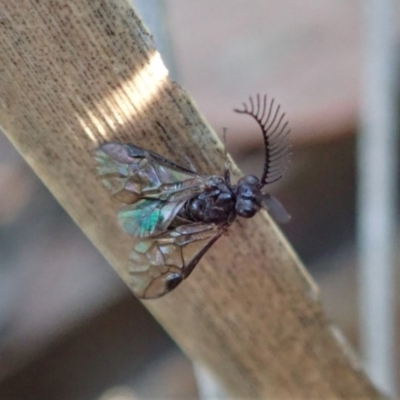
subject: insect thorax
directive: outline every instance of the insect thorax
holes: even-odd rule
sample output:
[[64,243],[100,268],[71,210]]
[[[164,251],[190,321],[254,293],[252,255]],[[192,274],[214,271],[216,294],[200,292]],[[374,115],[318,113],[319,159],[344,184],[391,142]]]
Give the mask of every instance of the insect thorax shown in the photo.
[[207,186],[204,191],[194,198],[188,201],[183,210],[184,216],[192,221],[199,222],[222,224],[230,224],[236,216],[235,206],[236,202],[236,196],[233,189],[223,178],[216,176],[210,176],[207,181]]

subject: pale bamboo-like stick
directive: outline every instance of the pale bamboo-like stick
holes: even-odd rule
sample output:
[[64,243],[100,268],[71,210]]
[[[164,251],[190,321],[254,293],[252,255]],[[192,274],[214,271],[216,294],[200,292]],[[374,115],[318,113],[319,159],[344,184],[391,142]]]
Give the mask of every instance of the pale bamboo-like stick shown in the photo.
[[[101,142],[112,140],[130,142],[157,152],[181,164],[187,155],[202,173],[222,173],[224,161],[221,144],[202,118],[186,92],[170,80],[149,34],[144,28],[127,1],[103,0],[65,0],[18,1],[0,0],[0,125],[29,164],[124,280],[129,283],[128,257],[134,241],[118,227],[115,214],[120,205],[99,182],[91,153]],[[143,303],[191,358],[207,367],[232,396],[246,398],[379,398],[378,394],[326,320],[319,301],[318,291],[289,245],[264,212],[249,220],[240,219],[204,258],[188,280],[167,297]],[[167,133],[163,133],[156,123],[162,123]]]

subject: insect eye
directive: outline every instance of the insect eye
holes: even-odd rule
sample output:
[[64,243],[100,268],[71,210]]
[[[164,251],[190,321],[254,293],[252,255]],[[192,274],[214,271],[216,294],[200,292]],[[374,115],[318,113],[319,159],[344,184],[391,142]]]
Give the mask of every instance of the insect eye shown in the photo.
[[256,212],[260,209],[260,206],[258,205],[252,200],[241,198],[242,199],[238,199],[236,206],[236,212],[237,212],[239,216],[246,218],[250,218],[254,216]]
[[257,185],[259,184],[259,180],[256,176],[252,175],[247,175],[244,179],[245,182],[251,185]]
[[261,196],[260,189],[255,185],[245,182],[239,182],[239,184],[237,190],[237,197],[246,200],[250,200],[258,204],[259,204],[261,200]]
[[258,178],[256,176],[252,175],[246,175],[239,180],[238,184],[240,185],[247,184],[253,186],[259,186],[260,182]]

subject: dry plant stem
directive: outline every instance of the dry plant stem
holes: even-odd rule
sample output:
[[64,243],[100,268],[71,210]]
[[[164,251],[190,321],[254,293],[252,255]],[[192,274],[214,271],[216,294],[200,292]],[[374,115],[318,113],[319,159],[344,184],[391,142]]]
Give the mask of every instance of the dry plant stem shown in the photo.
[[[115,214],[120,206],[101,185],[96,175],[91,151],[104,141],[118,140],[151,149],[182,164],[186,155],[204,173],[222,173],[224,161],[221,144],[202,118],[186,92],[170,80],[149,34],[143,26],[127,1],[103,0],[67,0],[16,1],[0,0],[0,125],[29,164],[128,285],[127,259],[134,241],[118,227]],[[265,213],[250,220],[239,220],[204,258],[189,280],[164,298],[143,303],[188,355],[191,359],[208,367],[232,396],[252,398],[376,398],[380,397],[324,317],[317,290],[289,245]],[[161,123],[169,134],[163,132],[156,123]]]

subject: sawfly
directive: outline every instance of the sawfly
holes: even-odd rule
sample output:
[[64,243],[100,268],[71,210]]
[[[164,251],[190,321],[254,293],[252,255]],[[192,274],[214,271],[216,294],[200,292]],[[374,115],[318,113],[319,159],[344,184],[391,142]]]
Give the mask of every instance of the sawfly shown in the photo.
[[265,186],[279,180],[285,171],[289,155],[288,137],[289,133],[288,124],[279,106],[265,96],[257,95],[255,99],[250,97],[249,102],[235,112],[251,116],[258,123],[264,139],[265,160],[262,174],[260,178],[253,175],[244,176],[235,184],[231,182],[229,169],[226,169],[223,176],[212,176],[202,175],[193,170],[179,165],[150,150],[146,150],[131,144],[113,142],[105,143],[95,150],[97,169],[103,183],[117,199],[126,204],[118,213],[118,221],[125,232],[137,239],[129,258],[129,270],[131,278],[131,286],[137,297],[145,299],[157,298],[166,294],[178,286],[191,273],[202,257],[234,221],[236,217],[251,218],[262,208],[267,209],[276,221],[282,223],[291,219],[279,201],[264,190]]

